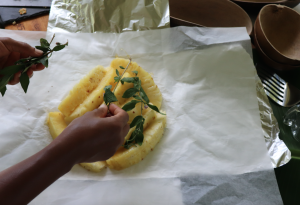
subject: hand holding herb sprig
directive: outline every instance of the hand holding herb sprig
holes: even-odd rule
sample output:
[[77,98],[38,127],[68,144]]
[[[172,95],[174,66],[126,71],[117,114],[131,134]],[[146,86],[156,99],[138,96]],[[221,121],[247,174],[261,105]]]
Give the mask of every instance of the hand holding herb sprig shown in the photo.
[[[6,91],[6,85],[10,82],[18,83],[18,79],[15,79],[17,74],[19,73],[20,82],[23,89],[26,94],[28,88],[29,82],[29,78],[28,74],[34,72],[31,70],[40,70],[44,69],[38,65],[41,64],[46,67],[48,67],[48,60],[51,56],[54,51],[58,51],[62,49],[69,44],[68,43],[62,44],[58,43],[53,49],[49,48],[55,36],[54,34],[50,43],[45,39],[41,38],[40,40],[41,46],[36,46],[36,50],[27,44],[12,40],[13,39],[5,38],[0,39],[0,51],[3,51],[4,54],[0,53],[0,68],[5,67],[0,70],[0,91],[3,97]],[[44,53],[40,53],[37,49],[41,50]],[[10,64],[11,66],[6,67]],[[34,69],[32,68],[37,67]]]
[[126,68],[120,66],[120,68],[125,70],[121,76],[120,76],[119,72],[116,68],[116,75],[117,75],[114,79],[117,84],[116,85],[113,91],[111,91],[112,86],[110,85],[104,88],[105,92],[104,97],[105,104],[108,106],[113,102],[117,102],[117,98],[114,94],[119,82],[123,83],[133,83],[133,87],[126,90],[121,98],[129,98],[133,97],[134,99],[124,105],[122,109],[127,112],[133,110],[138,103],[141,103],[141,115],[135,117],[131,123],[130,128],[137,127],[132,133],[129,139],[124,143],[124,148],[128,149],[132,146],[136,146],[136,144],[141,145],[143,144],[144,137],[143,132],[143,128],[145,120],[142,115],[143,107],[147,109],[148,107],[157,112],[164,115],[166,114],[160,112],[158,108],[154,105],[150,103],[149,99],[146,93],[142,87],[141,80],[137,76],[139,71],[132,71],[135,75],[135,77],[122,77],[127,70],[131,62],[131,58]]

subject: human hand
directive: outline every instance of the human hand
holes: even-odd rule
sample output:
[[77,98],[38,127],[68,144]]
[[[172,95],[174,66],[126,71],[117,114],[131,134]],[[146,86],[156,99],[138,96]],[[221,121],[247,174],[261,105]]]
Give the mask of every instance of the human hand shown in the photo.
[[[28,56],[37,57],[43,55],[43,51],[42,51],[30,46],[29,44],[11,39],[12,38],[6,38],[0,37],[0,69],[13,65],[16,61],[20,59],[30,57]],[[44,66],[40,63],[41,64],[34,65],[30,68],[27,71],[27,76],[32,77],[34,71],[39,71],[44,69]],[[13,80],[11,80],[8,84],[14,85],[15,84],[19,83],[19,79],[21,74],[21,70],[19,72],[15,74]]]
[[124,142],[124,138],[127,134],[129,130],[128,120],[129,118],[128,114],[123,110],[117,106],[112,103],[109,107],[109,111],[112,116],[107,117],[108,109],[106,105],[102,105],[97,109],[93,111],[87,113],[81,117],[74,120],[54,141],[59,141],[58,144],[62,145],[62,149],[66,149],[75,164],[77,163],[88,162],[103,161],[109,159],[117,150]]

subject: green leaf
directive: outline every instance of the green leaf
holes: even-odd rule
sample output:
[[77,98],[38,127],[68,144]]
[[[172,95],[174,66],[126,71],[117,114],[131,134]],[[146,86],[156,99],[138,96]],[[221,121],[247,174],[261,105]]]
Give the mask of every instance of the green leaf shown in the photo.
[[47,68],[48,66],[48,56],[46,56],[42,58],[38,61],[41,63]]
[[32,59],[32,57],[28,57],[28,58],[19,59],[19,60],[15,62],[15,65],[24,63]]
[[138,100],[143,101],[141,97],[137,96],[133,96],[134,98]]
[[118,66],[122,69],[126,69],[122,66]]
[[140,102],[141,101],[133,100],[125,104],[122,108],[125,112],[126,110],[126,112],[131,110],[134,109],[136,104]]
[[27,72],[27,71],[34,63],[30,64],[21,72],[23,73]]
[[7,89],[5,85],[0,91],[2,95],[3,97]]
[[113,85],[107,85],[109,86],[105,86],[104,90],[106,91],[107,90],[111,90],[112,86]]
[[144,121],[144,118],[141,116],[136,116],[133,120],[130,125],[130,128],[134,127],[138,124]]
[[16,73],[21,70],[25,69],[25,66],[23,65],[11,65],[13,66],[6,67],[0,70],[0,75],[11,75]]
[[136,77],[125,77],[121,79],[121,82],[125,83],[123,82],[132,83],[138,82],[138,79],[140,78]]
[[4,92],[4,87],[6,87],[7,83],[10,81],[11,77],[14,77],[14,74],[10,75],[6,75],[1,78],[0,83],[0,91],[2,91],[3,90]]
[[115,77],[114,78],[115,82],[117,82],[121,79],[119,78],[121,77],[117,76]]
[[36,48],[43,51],[45,53],[50,50],[49,49],[48,47],[39,46],[35,46],[35,48]]
[[138,90],[142,89],[141,88],[141,79],[140,81],[138,77],[135,78],[137,78],[135,82],[134,83],[134,88],[136,88]]
[[29,82],[29,78],[26,72],[24,74],[23,72],[21,76],[20,77],[20,82],[23,89],[26,94],[27,92],[27,91],[29,84],[30,80]]
[[113,92],[109,89],[106,89],[104,95],[104,100],[106,104],[107,105],[112,102],[117,102],[117,99]]
[[131,147],[136,145],[128,140],[124,143],[123,147],[126,149],[129,149]]
[[137,71],[133,70],[135,71],[131,71],[136,74],[136,77],[138,75],[138,71]]
[[152,105],[148,103],[146,104],[153,110],[163,115],[167,115],[165,114],[160,112],[158,108],[154,105]]
[[120,76],[119,72],[116,68],[116,72],[117,76]]
[[129,89],[125,91],[122,97],[123,98],[129,98],[135,95],[138,91],[136,88],[129,88]]
[[41,38],[40,41],[42,47],[47,47],[47,49],[50,45],[49,42],[45,39]]
[[146,103],[149,103],[149,99],[147,95],[141,86],[140,91],[140,96],[144,99]]
[[144,137],[143,132],[138,132],[135,138],[135,142],[139,145],[141,146],[143,143]]
[[54,47],[53,50],[54,51],[58,51],[63,49],[64,47],[65,49],[65,45],[58,45]]

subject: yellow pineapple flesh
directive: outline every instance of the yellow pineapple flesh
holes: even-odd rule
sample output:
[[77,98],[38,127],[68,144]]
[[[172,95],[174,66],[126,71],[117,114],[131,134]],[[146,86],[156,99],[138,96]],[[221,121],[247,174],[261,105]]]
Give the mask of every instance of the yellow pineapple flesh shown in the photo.
[[[126,90],[128,90],[128,89],[133,87],[133,84],[131,83],[123,83],[125,84],[119,83],[115,91],[115,93],[114,93],[118,101],[113,104],[115,104],[119,106],[120,108],[120,105],[125,104],[123,103],[127,101],[127,99],[126,98],[122,98],[123,95]],[[123,78],[126,77],[132,77],[127,71],[123,76]]]
[[58,107],[59,110],[66,116],[70,116],[73,111],[84,101],[87,97],[98,85],[106,73],[105,69],[101,66],[98,66],[93,69],[82,79],[81,79],[79,83],[75,85],[73,89],[72,89],[67,97],[62,101]]
[[108,69],[105,76],[104,77],[98,85],[96,89],[92,91],[82,104],[80,104],[70,116],[65,117],[65,121],[69,124],[70,122],[86,113],[86,112],[91,111],[97,108],[103,103],[104,89],[105,86],[112,85],[112,90],[116,84],[114,81],[114,77],[116,76],[115,72],[117,72],[112,68],[108,68]]
[[[148,109],[146,113],[143,116],[145,120],[143,127],[144,130],[148,127],[150,123],[154,120],[156,115],[155,116],[155,111],[154,111],[150,109]],[[135,127],[132,128],[131,127],[128,133],[124,139],[124,144],[125,142],[125,141],[129,139],[132,133],[135,129]]]
[[101,172],[105,167],[106,169],[107,165],[105,161],[97,161],[99,162],[89,163],[80,163],[80,167],[81,166],[89,171],[94,172]]
[[[116,69],[118,70],[121,76],[124,71],[120,66],[126,68],[130,60],[120,58],[116,58],[111,63],[109,68],[105,69],[101,66],[96,67],[73,88],[68,96],[62,102],[59,106],[59,108],[62,113],[49,113],[48,124],[53,139],[57,137],[66,127],[71,121],[84,114],[97,108],[103,103],[104,87],[108,85],[112,85],[112,91],[116,85],[114,78],[116,75]],[[142,113],[145,119],[144,128],[144,141],[142,145],[134,146],[127,150],[122,147],[119,148],[115,155],[106,161],[91,163],[81,163],[80,165],[86,169],[93,172],[99,172],[107,166],[112,169],[119,170],[126,168],[141,161],[154,147],[159,141],[163,134],[166,123],[166,117],[157,113],[149,108],[145,109],[139,102],[134,109],[128,112],[129,116],[129,120],[128,123],[131,123],[134,118]],[[152,76],[143,69],[135,62],[131,62],[126,72],[123,77],[132,77],[136,76],[132,71],[138,71],[138,76],[141,81],[143,90],[145,91],[150,101],[150,103],[156,105],[160,110],[162,99],[162,95],[156,84],[154,82]],[[126,99],[122,97],[126,90],[133,87],[133,84],[125,82],[123,86],[120,82],[115,91],[115,95],[119,101],[113,104],[122,107],[127,103],[134,99],[132,98]],[[128,140],[135,129],[135,127],[130,129],[124,141]]]
[[[135,62],[131,62],[129,68],[128,66],[127,72],[131,74],[133,70],[134,71],[138,71],[138,75],[137,76],[141,81],[143,90],[145,91],[151,103],[156,106],[160,109],[162,101],[162,95],[158,87],[155,83],[151,75],[147,72]],[[121,58],[115,58],[111,63],[111,67],[115,68],[115,69],[120,65],[124,66],[126,67],[129,61],[129,60]]]
[[47,123],[49,127],[50,133],[53,139],[57,138],[67,126],[67,124],[65,123],[63,114],[59,112],[50,112],[48,116]]

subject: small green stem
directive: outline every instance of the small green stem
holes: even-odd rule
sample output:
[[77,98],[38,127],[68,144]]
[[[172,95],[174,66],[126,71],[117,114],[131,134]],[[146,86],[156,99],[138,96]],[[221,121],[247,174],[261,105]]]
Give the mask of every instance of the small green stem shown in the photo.
[[131,62],[131,58],[130,57],[129,62],[127,66],[121,76],[114,89],[113,92],[114,93],[117,87],[123,76],[127,70]]
[[[122,74],[115,87],[113,91],[113,93],[114,93],[117,87],[123,76],[127,70],[131,62],[131,58],[130,57],[129,62],[127,66]],[[107,106],[108,108],[108,114],[109,112],[109,107],[111,103],[109,102]]]
[[[141,115],[142,117],[142,113],[143,101],[141,101]],[[140,94],[140,89],[139,91],[139,96],[142,100],[142,98]]]
[[49,44],[51,45],[52,42],[55,36],[55,33],[54,33],[52,38]]

